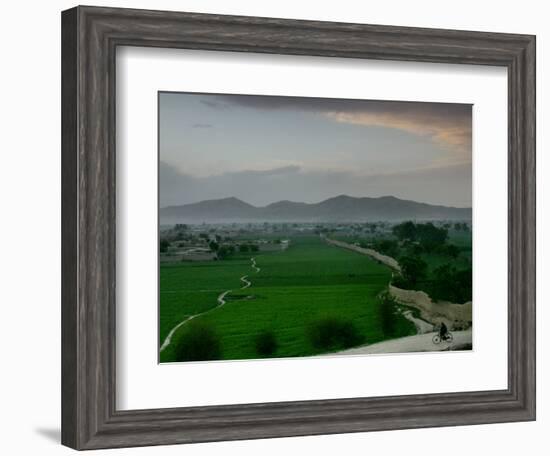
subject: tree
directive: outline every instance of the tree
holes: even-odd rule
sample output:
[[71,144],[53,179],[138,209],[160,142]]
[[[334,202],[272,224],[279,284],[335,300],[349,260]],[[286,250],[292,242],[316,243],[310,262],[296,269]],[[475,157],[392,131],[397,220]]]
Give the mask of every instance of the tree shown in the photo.
[[412,221],[408,221],[400,224],[396,225],[392,228],[392,233],[400,240],[408,240],[415,241],[417,233],[416,226]]
[[223,259],[229,256],[231,253],[228,247],[224,245],[223,245],[221,246],[220,246],[216,253],[218,259]]
[[167,240],[163,239],[161,239],[159,245],[159,249],[161,253],[166,253],[170,244]]
[[257,354],[263,357],[267,357],[272,356],[277,352],[278,344],[274,332],[269,330],[265,330],[256,335],[255,340],[255,347]]
[[375,243],[374,249],[385,255],[393,256],[397,255],[399,250],[397,242],[393,240],[389,239],[384,239]]
[[204,323],[194,322],[190,322],[176,339],[174,344],[176,359],[178,361],[195,361],[216,360],[221,358],[221,340],[219,336],[212,326]]
[[246,244],[240,244],[239,246],[239,250],[241,253],[245,253],[249,251],[249,246]]
[[348,348],[359,345],[364,342],[365,336],[359,330],[352,320],[347,320],[334,316],[325,316],[311,323],[307,333],[311,344],[315,349],[324,351]]
[[449,264],[444,264],[433,271],[433,280],[429,291],[432,298],[438,300],[446,300],[458,303],[463,303],[472,300],[472,269],[458,270]]
[[450,244],[446,246],[446,250],[445,253],[452,258],[455,259],[457,258],[460,252],[459,248],[455,245],[454,244]]
[[430,223],[416,225],[416,235],[418,240],[422,246],[426,251],[432,251],[445,243],[448,237],[448,233],[447,229],[443,228],[438,228],[430,222]]
[[251,252],[258,252],[259,250],[259,246],[255,244],[251,244],[249,247]]
[[212,240],[209,244],[209,247],[211,251],[216,252],[218,251],[220,246],[219,245],[217,242],[213,241]]
[[426,277],[427,265],[425,261],[420,258],[413,256],[403,256],[399,261],[401,268],[401,273],[403,278],[408,286],[412,288],[416,286],[418,282]]
[[381,297],[380,312],[381,324],[381,328],[385,338],[389,338],[393,336],[395,332],[395,302],[386,294]]

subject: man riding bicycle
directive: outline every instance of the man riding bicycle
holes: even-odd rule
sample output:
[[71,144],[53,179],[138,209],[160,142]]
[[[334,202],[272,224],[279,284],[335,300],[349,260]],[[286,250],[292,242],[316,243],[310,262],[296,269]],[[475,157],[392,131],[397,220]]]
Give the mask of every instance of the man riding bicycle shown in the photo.
[[444,322],[441,322],[441,324],[439,330],[439,335],[442,341],[446,339],[448,334],[449,334],[448,329]]
[[437,333],[433,336],[432,340],[434,344],[438,344],[442,341],[444,341],[448,343],[451,343],[453,339],[453,335],[452,334],[448,329],[445,323],[441,322],[439,326],[439,329]]

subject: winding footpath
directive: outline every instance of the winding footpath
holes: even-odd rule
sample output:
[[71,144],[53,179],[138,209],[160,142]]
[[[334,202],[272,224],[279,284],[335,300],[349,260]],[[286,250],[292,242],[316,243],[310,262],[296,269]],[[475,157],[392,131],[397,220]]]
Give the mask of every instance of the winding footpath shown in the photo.
[[244,283],[244,285],[240,288],[243,290],[251,286],[251,282],[248,280],[247,279],[248,275],[245,275],[240,278],[240,281]]
[[173,328],[165,339],[163,343],[160,348],[161,353],[171,342],[172,338],[175,333],[181,326],[199,316],[204,315],[212,311],[221,307],[226,304],[225,296],[233,290],[226,290],[220,294],[217,298],[217,302],[218,304],[214,307],[205,311],[191,316],[186,318]]
[[[163,342],[160,348],[160,353],[170,344],[175,333],[182,326],[195,318],[206,314],[220,308],[225,305],[227,301],[226,301],[225,297],[233,290],[227,290],[219,294],[217,298],[217,304],[216,306],[205,311],[188,317],[183,320],[174,327],[169,333]],[[240,281],[244,284],[241,288],[242,291],[252,285],[251,281],[247,280],[248,276],[249,275],[245,275],[240,278]],[[261,269],[257,267],[255,258],[251,258],[251,266],[257,274]]]

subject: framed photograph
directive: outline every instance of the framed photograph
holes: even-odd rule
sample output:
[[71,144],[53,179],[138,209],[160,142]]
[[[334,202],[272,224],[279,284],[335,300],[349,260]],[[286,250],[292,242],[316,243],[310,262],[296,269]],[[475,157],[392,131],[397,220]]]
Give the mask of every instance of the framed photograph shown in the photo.
[[62,443],[76,450],[535,420],[535,36],[91,7],[78,7],[62,12]]

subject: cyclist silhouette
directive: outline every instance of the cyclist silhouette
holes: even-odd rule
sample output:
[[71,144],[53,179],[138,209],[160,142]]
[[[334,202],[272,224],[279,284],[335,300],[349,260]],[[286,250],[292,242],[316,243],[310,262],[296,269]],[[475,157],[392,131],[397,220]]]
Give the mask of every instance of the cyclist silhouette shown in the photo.
[[448,334],[448,329],[444,322],[441,322],[441,324],[439,330],[439,335],[442,340],[445,340]]

